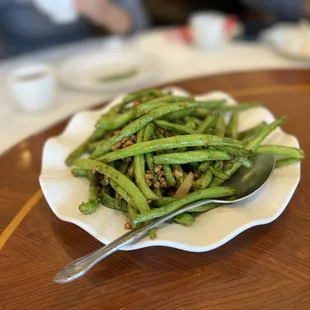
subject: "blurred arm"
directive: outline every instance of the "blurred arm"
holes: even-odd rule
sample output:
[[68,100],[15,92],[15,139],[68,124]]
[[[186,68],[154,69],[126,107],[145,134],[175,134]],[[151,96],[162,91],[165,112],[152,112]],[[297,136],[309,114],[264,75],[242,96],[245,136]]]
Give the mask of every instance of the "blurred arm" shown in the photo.
[[100,26],[104,27],[113,33],[123,34],[128,32],[140,30],[146,27],[148,23],[147,22],[146,14],[142,4],[140,0],[119,0],[115,1],[105,0],[75,0],[75,6],[78,11],[83,15],[89,18],[93,22]]
[[305,16],[310,16],[310,0],[243,0],[245,4],[266,13],[270,13],[280,19],[289,20],[297,20]]

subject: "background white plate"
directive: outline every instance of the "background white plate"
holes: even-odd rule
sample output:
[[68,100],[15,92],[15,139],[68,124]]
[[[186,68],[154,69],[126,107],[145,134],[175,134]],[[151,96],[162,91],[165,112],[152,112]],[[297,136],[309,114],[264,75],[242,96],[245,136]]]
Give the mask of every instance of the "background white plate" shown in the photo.
[[[85,91],[113,91],[118,90],[138,88],[155,79],[159,71],[159,62],[153,55],[142,53],[134,49],[130,49],[127,51],[121,50],[102,50],[96,52],[84,53],[70,58],[64,61],[58,66],[57,75],[60,81],[66,86]],[[125,72],[131,69],[136,69],[138,73],[131,77],[115,81],[98,81],[98,77]]]
[[[272,222],[281,214],[289,202],[300,180],[300,163],[295,165],[278,169],[273,174],[267,185],[250,200],[237,204],[232,207],[228,206],[219,207],[197,217],[193,226],[187,227],[176,224],[169,224],[159,229],[157,239],[151,240],[147,237],[136,244],[124,247],[124,250],[131,250],[156,245],[167,246],[189,251],[198,252],[208,251],[222,245],[243,231],[251,227]],[[72,177],[69,169],[64,162],[68,154],[78,145],[92,133],[96,121],[102,113],[121,100],[122,95],[107,107],[99,111],[88,111],[79,113],[72,118],[64,132],[59,136],[48,140],[44,147],[42,168],[40,183],[45,197],[54,213],[61,219],[75,224],[88,232],[103,243],[108,243],[125,233],[124,224],[126,220],[126,216],[120,212],[109,209],[101,206],[93,215],[82,215],[77,207],[82,201],[86,201],[88,196],[88,180]],[[240,130],[245,130],[263,121],[270,123],[274,120],[274,116],[265,108],[254,108],[240,113]],[[287,134],[278,128],[266,139],[265,144],[280,144],[290,146],[299,147],[297,139],[293,136]],[[201,99],[227,99],[229,104],[235,104],[234,100],[229,96],[221,92],[214,92],[201,96],[196,96]],[[176,88],[169,88],[176,94],[183,95],[188,93]]]
[[[305,62],[310,62],[310,28],[306,26],[303,31],[299,24],[291,24],[281,23],[270,28],[264,31],[262,35],[262,39],[268,43],[274,51],[285,57]],[[305,48],[305,39],[308,39],[309,48]]]

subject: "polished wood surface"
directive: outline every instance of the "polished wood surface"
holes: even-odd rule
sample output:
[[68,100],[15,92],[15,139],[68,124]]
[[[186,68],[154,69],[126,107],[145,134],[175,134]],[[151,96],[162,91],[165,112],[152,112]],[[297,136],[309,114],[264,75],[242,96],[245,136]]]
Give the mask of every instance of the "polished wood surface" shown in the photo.
[[248,230],[218,249],[204,253],[191,253],[169,248],[157,247],[128,252],[119,251],[94,268],[86,277],[67,285],[56,285],[52,283],[52,276],[69,262],[98,248],[101,244],[75,225],[63,222],[56,218],[39,191],[38,178],[40,171],[42,148],[47,138],[57,135],[62,131],[66,123],[62,123],[19,144],[0,157],[0,253],[0,309],[263,309],[310,309],[310,193],[310,71],[287,71],[282,70],[240,73],[198,78],[173,84],[195,93],[203,93],[213,90],[223,90],[231,94],[241,101],[262,101],[277,116],[288,115],[289,119],[283,129],[298,137],[302,147],[308,155],[302,165],[302,179],[285,212],[273,223]]

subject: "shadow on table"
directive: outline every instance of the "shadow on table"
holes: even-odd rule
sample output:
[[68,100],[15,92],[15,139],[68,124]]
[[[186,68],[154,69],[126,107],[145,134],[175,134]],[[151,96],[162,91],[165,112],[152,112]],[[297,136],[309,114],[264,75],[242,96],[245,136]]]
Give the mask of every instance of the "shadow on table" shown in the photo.
[[[107,258],[89,272],[88,280],[95,286],[104,285],[113,279],[121,277],[129,277],[144,274],[152,275],[162,273],[179,273],[198,272],[212,271],[215,268],[224,273],[226,271],[237,276],[246,274],[251,265],[256,263],[265,252],[258,245],[273,229],[274,224],[261,226],[252,228],[242,233],[226,244],[221,247],[209,252],[197,253],[187,252],[171,248],[163,247],[151,247],[133,251],[119,251]],[[68,263],[99,248],[102,244],[94,238],[73,224],[58,221],[52,223],[52,228],[57,239],[68,255]],[[279,243],[282,236],[280,234],[268,239],[270,250]],[[243,263],[249,261],[249,254],[251,257],[250,263]],[[247,256],[246,260],[243,259]]]

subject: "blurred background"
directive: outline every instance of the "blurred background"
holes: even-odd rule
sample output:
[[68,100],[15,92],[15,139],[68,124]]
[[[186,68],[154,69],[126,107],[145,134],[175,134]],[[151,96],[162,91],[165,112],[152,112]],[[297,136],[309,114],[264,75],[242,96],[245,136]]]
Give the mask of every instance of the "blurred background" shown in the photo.
[[77,112],[114,97],[119,94],[155,85],[198,76],[238,71],[279,68],[308,68],[310,61],[310,48],[308,18],[310,14],[310,0],[145,0],[0,0],[0,153],[21,140]]
[[[244,27],[244,31],[240,38],[246,40],[255,40],[260,32],[265,28],[280,21],[297,21],[306,16],[310,5],[307,0],[272,0],[231,0],[227,1],[221,0],[131,0],[80,0],[70,1],[66,6],[58,1],[47,0],[43,1],[35,0],[0,0],[0,57],[3,58],[50,46],[67,43],[71,41],[81,40],[89,37],[113,34],[122,34],[127,35],[154,27],[162,27],[186,25],[190,16],[195,12],[206,11],[214,11],[232,15],[237,18]],[[71,5],[74,11],[67,19],[65,15],[57,17],[62,11],[69,10]]]

